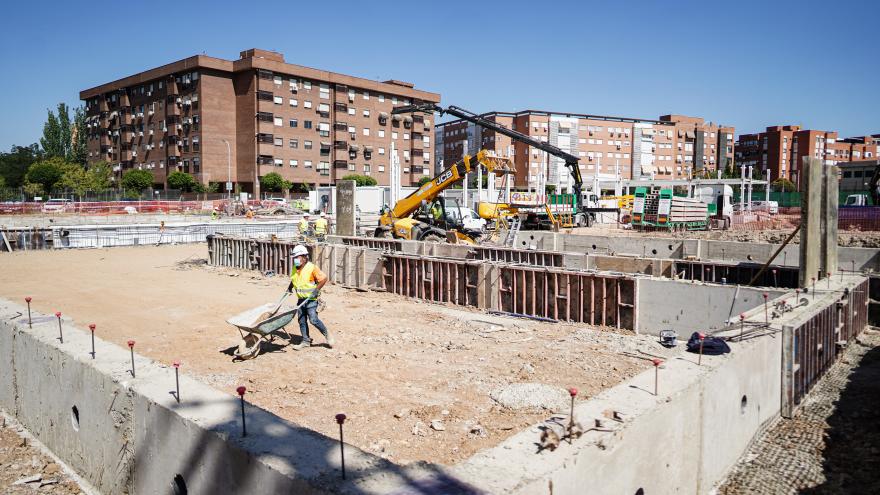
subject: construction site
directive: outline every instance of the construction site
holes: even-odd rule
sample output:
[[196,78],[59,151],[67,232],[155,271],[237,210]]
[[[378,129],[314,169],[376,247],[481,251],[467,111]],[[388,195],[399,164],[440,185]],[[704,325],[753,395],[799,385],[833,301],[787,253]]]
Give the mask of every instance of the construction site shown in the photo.
[[[848,394],[848,376],[876,376],[876,273],[880,265],[874,234],[862,231],[839,243],[836,189],[823,168],[815,165],[799,221],[770,242],[726,240],[690,232],[578,227],[577,216],[607,213],[578,203],[568,223],[548,206],[551,228],[528,229],[529,215],[518,211],[497,219],[495,240],[474,241],[472,231],[453,228],[430,210],[449,185],[471,173],[470,156],[373,219],[355,218],[355,183],[337,183],[332,233],[293,214],[250,219],[130,215],[99,223],[85,214],[6,218],[0,282],[0,409],[24,440],[0,459],[15,474],[7,486],[92,493],[585,493],[711,493],[784,492],[829,484],[850,493],[880,484],[879,469],[859,469],[874,475],[847,475],[848,463],[829,455],[848,450],[833,440],[863,419],[876,419],[876,409],[863,409],[835,421],[831,404]],[[314,331],[310,347],[295,322],[302,304],[290,294],[303,258],[327,275],[317,309],[333,340]],[[809,435],[823,439],[798,462],[779,458],[756,465],[752,459],[774,455],[804,415],[819,415]],[[878,438],[868,434],[857,447],[870,458]],[[774,465],[795,465],[796,473],[763,472]],[[475,156],[491,172],[506,164]],[[870,398],[871,380],[863,380],[859,395]],[[29,458],[28,442],[43,450]]]

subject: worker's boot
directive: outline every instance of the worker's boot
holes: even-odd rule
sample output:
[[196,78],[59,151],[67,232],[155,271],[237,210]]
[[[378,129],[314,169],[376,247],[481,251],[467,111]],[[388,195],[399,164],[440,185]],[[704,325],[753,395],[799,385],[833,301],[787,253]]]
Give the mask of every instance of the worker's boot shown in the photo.
[[333,337],[332,336],[328,334],[326,337],[326,344],[328,348],[333,348],[334,344],[335,346],[335,341]]
[[311,345],[311,342],[301,342],[301,343],[294,345],[292,345],[292,349],[298,351],[308,347]]

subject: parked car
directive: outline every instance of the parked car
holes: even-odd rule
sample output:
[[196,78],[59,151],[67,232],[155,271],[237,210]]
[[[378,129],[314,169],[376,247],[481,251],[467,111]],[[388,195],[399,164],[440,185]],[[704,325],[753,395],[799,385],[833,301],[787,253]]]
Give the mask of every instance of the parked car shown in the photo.
[[70,199],[60,198],[52,198],[42,205],[42,213],[56,213],[68,211],[72,208],[74,202]]
[[773,215],[778,214],[778,201],[754,201],[752,204],[752,211],[765,211]]
[[287,204],[287,200],[285,198],[277,197],[271,197],[273,198],[268,198],[264,201],[266,202],[270,202],[280,204]]
[[485,230],[486,220],[480,217],[473,209],[465,207],[458,207],[456,208],[450,208],[447,212],[447,214],[453,217],[456,221],[460,218],[462,222],[464,229],[468,230],[481,231],[481,232]]

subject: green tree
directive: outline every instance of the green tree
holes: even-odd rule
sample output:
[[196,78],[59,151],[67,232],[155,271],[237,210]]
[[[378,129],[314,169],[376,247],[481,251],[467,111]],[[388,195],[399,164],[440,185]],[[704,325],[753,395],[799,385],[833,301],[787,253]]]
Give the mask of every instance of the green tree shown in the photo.
[[26,175],[26,182],[34,184],[39,184],[45,192],[50,192],[58,184],[65,172],[70,168],[70,164],[60,157],[53,157],[32,164],[29,168]]
[[431,182],[432,178],[428,177],[421,177],[418,182],[418,186],[420,187],[429,182]]
[[25,182],[22,187],[27,195],[32,198],[37,196],[41,196],[44,192],[43,186],[39,183],[35,183]]
[[43,136],[40,141],[41,146],[48,157],[59,157],[71,162],[85,165],[87,154],[87,132],[85,122],[86,118],[84,109],[80,107],[75,108],[73,120],[70,115],[70,108],[64,103],[59,103],[57,107],[57,113],[47,109],[47,119],[43,127]]
[[188,192],[192,191],[197,183],[193,176],[187,173],[179,171],[174,171],[168,175],[167,180],[169,188]]
[[342,176],[342,180],[354,180],[358,187],[370,186],[374,186],[378,183],[375,178],[370,176],[354,174],[350,174],[343,177]]
[[33,144],[29,146],[12,146],[10,152],[6,153],[0,153],[0,177],[4,178],[8,187],[21,187],[25,182],[25,178],[27,171],[32,164],[42,158],[38,144]]
[[153,174],[146,170],[132,169],[125,172],[122,178],[122,186],[126,189],[134,190],[139,192],[152,187],[153,183]]
[[781,177],[771,182],[772,190],[777,191],[791,192],[796,190],[795,184],[786,178]]
[[215,193],[219,192],[221,184],[218,182],[210,182],[207,187],[205,191],[206,192],[211,193]]
[[260,178],[261,189],[272,192],[279,192],[283,190],[289,190],[293,184],[283,179],[281,175],[275,172],[271,172]]
[[0,188],[5,188],[6,186],[5,178],[2,176],[0,176]]

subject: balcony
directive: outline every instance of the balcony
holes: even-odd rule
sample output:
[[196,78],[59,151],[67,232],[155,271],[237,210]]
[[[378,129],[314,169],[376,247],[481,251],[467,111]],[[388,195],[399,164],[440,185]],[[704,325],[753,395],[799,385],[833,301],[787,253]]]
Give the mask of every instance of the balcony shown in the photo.
[[345,141],[338,140],[334,141],[334,147],[335,149],[344,150],[348,149],[348,143]]
[[339,131],[345,132],[348,128],[348,124],[345,122],[336,122],[334,125],[334,130]]
[[348,168],[348,164],[346,160],[334,160],[333,163],[334,168],[341,169],[346,169]]
[[273,123],[274,119],[274,115],[272,113],[266,112],[258,112],[256,116],[258,122],[260,122]]
[[257,158],[257,164],[260,165],[274,165],[274,157],[270,155],[259,155]]
[[181,116],[181,109],[173,100],[166,103],[165,108],[165,113],[166,117],[169,116]]
[[342,103],[338,102],[334,104],[334,110],[338,112],[347,113],[348,109],[348,105],[345,103]]
[[172,78],[166,83],[167,91],[167,95],[172,96],[177,96],[179,93],[179,89],[177,84],[175,80]]
[[258,90],[256,96],[258,101],[264,101],[273,102],[274,100],[274,95],[272,92],[268,91]]
[[172,145],[166,146],[167,152],[167,156],[170,157],[179,157],[181,156],[181,152],[179,146],[175,145]]

